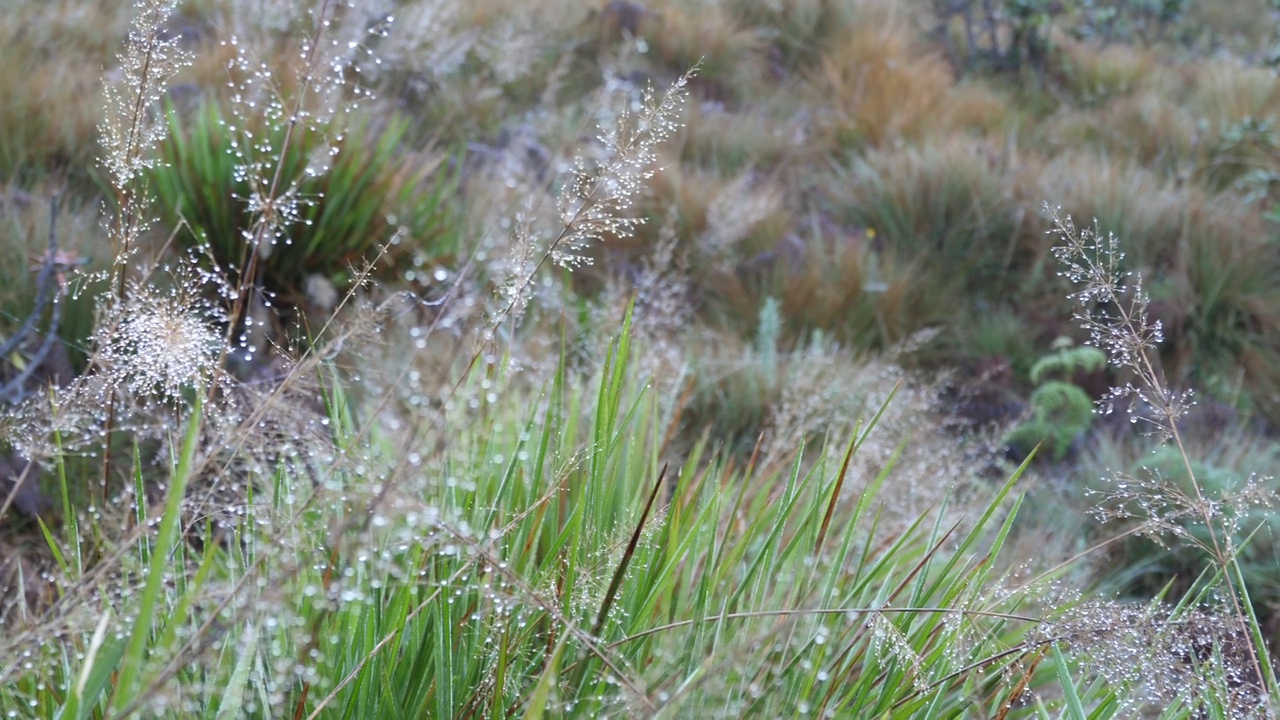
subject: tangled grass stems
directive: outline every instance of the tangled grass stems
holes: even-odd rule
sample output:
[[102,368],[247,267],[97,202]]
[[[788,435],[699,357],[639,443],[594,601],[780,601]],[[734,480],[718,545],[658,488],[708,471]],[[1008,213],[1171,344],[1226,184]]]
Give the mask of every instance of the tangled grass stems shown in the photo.
[[[252,214],[251,226],[246,232],[236,279],[237,286],[232,294],[226,333],[218,364],[219,368],[225,367],[229,355],[237,345],[234,339],[246,317],[247,309],[258,293],[259,258],[270,252],[270,245],[286,235],[290,224],[298,220],[298,204],[304,200],[298,197],[297,187],[283,187],[287,156],[294,144],[292,140],[298,126],[313,116],[307,110],[311,92],[321,83],[335,84],[339,89],[347,84],[342,76],[346,65],[336,62],[326,63],[336,77],[324,78],[319,69],[327,59],[320,53],[326,31],[333,26],[340,3],[336,0],[323,0],[314,17],[312,35],[304,43],[299,85],[292,97],[281,97],[275,83],[268,83],[269,106],[266,115],[270,121],[284,123],[285,129],[275,156],[270,162],[270,178],[260,177],[261,165],[247,158],[244,169],[253,188],[249,198],[243,198]],[[244,55],[239,55],[233,63],[242,71],[250,70],[250,63]],[[257,147],[249,133],[242,129],[246,136],[240,141],[245,149]],[[210,397],[215,393],[222,378],[218,373],[209,387]],[[251,88],[242,84],[237,95],[248,94]],[[246,73],[252,78],[262,80],[260,71]],[[325,112],[334,112],[336,108],[328,108]],[[246,100],[251,108],[255,102]],[[235,113],[242,112],[238,105]]]
[[[148,221],[149,195],[144,171],[155,161],[149,154],[167,127],[155,114],[168,82],[190,56],[178,46],[179,37],[165,26],[176,6],[175,2],[141,1],[125,51],[120,55],[122,80],[106,84],[107,120],[100,126],[107,154],[102,161],[111,178],[118,209],[107,229],[115,244],[109,280],[116,297],[106,297],[88,369],[65,394],[75,401],[91,401],[90,395],[101,390],[106,410],[102,433],[102,507],[107,505],[112,465],[112,439],[116,432],[121,393],[144,397],[158,390],[160,403],[173,406],[178,426],[189,427],[189,439],[202,433],[206,413],[213,413],[235,327],[253,285],[253,268],[241,268],[240,285],[229,292],[227,283],[216,286],[234,306],[222,343],[210,334],[212,322],[202,312],[212,306],[158,290],[151,283],[151,275],[161,263],[153,263],[139,280],[130,279],[131,261]],[[137,521],[116,547],[81,570],[43,622],[11,639],[15,648],[51,625],[60,608],[72,610],[76,599],[92,601],[98,577],[112,574],[133,547],[145,542],[153,518],[148,518],[141,486],[135,496]],[[271,396],[252,411],[231,434],[239,444],[251,437],[271,405],[304,374],[319,369],[319,360],[294,364],[285,378],[273,386]],[[163,514],[162,547],[171,544],[177,504],[190,504],[181,482],[169,486],[169,507]],[[182,455],[181,478],[188,479],[207,470],[217,455],[202,452],[199,460],[185,448]],[[128,653],[130,678],[139,671],[141,624],[153,619],[144,611],[136,626]],[[321,10],[308,64],[314,66],[319,36],[335,11],[336,3],[326,2]],[[131,678],[112,704],[125,703],[132,709],[152,694],[148,691],[136,696]],[[78,535],[64,484],[63,502],[76,558],[86,541]],[[206,405],[197,402],[185,424],[178,410],[188,387],[206,399]],[[207,636],[213,617],[176,653],[179,660]],[[273,220],[274,202],[268,200],[255,232],[260,239]],[[290,130],[298,121],[308,85],[305,81],[290,119]],[[189,291],[188,280],[195,282],[209,277],[179,278],[178,294]],[[276,197],[281,157],[267,196]],[[236,446],[217,475],[224,475],[240,449]],[[303,513],[320,493],[319,487],[297,509]],[[204,357],[215,345],[218,358]],[[225,600],[237,598],[242,583]],[[52,550],[59,553],[52,537],[48,537]],[[16,669],[6,664],[1,673]]]
[[[602,207],[625,207],[625,194],[613,194],[605,201],[593,204],[595,192],[607,181],[615,185],[638,171],[627,170],[628,164],[637,163],[642,173],[644,165],[651,161],[651,143],[670,132],[671,126],[667,125],[657,130],[638,134],[647,140],[628,143],[615,140],[618,148],[630,153],[607,171],[610,175],[596,183],[587,194],[586,201],[571,216],[559,235],[548,249],[544,259],[555,255],[568,238],[597,237],[591,233],[603,232],[603,228],[626,226],[627,219],[613,220],[607,212],[601,212]],[[279,232],[278,214],[273,211],[279,183],[279,169],[283,164],[282,157],[275,162],[276,172],[263,198],[257,198],[255,205],[262,211],[247,238],[245,259],[238,274],[238,284],[229,295],[232,305],[227,324],[227,334],[216,365],[219,370],[209,384],[208,396],[212,399],[223,376],[226,358],[236,344],[232,340],[232,333],[236,331],[238,318],[243,315],[248,299],[254,291],[253,280],[255,276],[254,264],[261,254],[259,246],[271,240],[269,236]],[[335,527],[329,535],[329,560],[322,581],[323,590],[327,593],[333,577],[331,571],[340,564],[338,537],[352,528]],[[184,653],[198,649],[198,640],[211,625],[207,624],[179,651],[174,661],[163,671],[152,685],[153,689],[175,672]],[[300,361],[291,367],[288,376],[272,390],[272,397],[280,395],[296,376],[305,369],[315,369],[315,362],[308,362],[311,349]],[[242,431],[232,431],[231,436],[243,440],[248,429],[257,425],[264,410],[260,406],[241,421]],[[377,507],[394,483],[385,483],[363,514],[362,526],[366,528]],[[673,91],[658,107],[659,115],[648,116],[641,122],[670,121],[664,114],[670,112],[671,99],[677,96]],[[307,701],[309,682],[304,681],[298,700],[297,710],[300,714]],[[312,618],[313,628],[318,628],[327,613],[323,611]],[[320,14],[319,27],[327,27],[325,12],[330,6],[327,2]],[[305,92],[308,86],[305,82],[297,98],[298,108],[304,103]],[[306,645],[299,648],[300,662],[304,662],[309,649]],[[294,127],[298,113],[295,107],[295,112],[290,114],[289,129]],[[336,313],[329,318],[320,334],[325,335]],[[308,500],[302,503],[300,510],[305,510],[317,493],[313,493]],[[459,383],[464,381],[474,363],[462,373]],[[287,134],[281,152],[288,151]],[[318,38],[309,44],[312,51],[318,44]],[[343,338],[339,337],[330,344],[340,345]],[[128,705],[130,709],[135,709],[140,699]],[[630,183],[630,190],[634,192],[634,178]],[[226,473],[228,467],[224,466],[220,472]],[[608,658],[602,656],[602,660],[609,664]],[[271,403],[271,396],[263,406]],[[231,457],[237,455],[233,448]]]

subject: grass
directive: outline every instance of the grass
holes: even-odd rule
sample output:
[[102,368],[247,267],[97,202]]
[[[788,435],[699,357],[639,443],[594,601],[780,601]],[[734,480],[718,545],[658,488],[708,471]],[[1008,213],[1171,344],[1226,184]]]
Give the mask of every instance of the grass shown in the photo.
[[69,2],[40,8],[30,5],[16,6],[4,31],[2,56],[7,70],[0,81],[0,113],[7,130],[0,144],[0,178],[28,183],[67,178],[82,186],[91,184],[96,150],[97,127],[102,115],[99,94],[102,68],[110,59],[111,45],[128,24],[128,13]]
[[[272,240],[270,250],[262,252],[262,270],[272,287],[299,295],[309,275],[319,275],[343,286],[350,267],[400,231],[400,244],[437,257],[456,253],[455,240],[448,236],[448,209],[454,182],[446,168],[447,156],[427,150],[408,154],[401,143],[408,123],[395,117],[379,130],[371,129],[369,119],[355,119],[346,127],[329,127],[293,135],[281,177],[304,201],[286,239]],[[255,191],[246,177],[236,175],[247,151],[245,138],[267,135],[259,141],[276,153],[282,146],[284,129],[244,128],[244,138],[223,118],[215,103],[205,102],[184,121],[176,110],[171,114],[168,137],[161,149],[162,166],[156,169],[153,181],[167,223],[180,229],[178,243],[192,248],[206,243],[222,267],[238,267],[243,261],[242,229],[248,227],[252,212],[245,202]],[[328,151],[332,136],[342,140],[334,145],[334,160],[325,173],[311,167]]]
[[1008,193],[1008,181],[1001,177],[1006,170],[994,165],[981,146],[958,143],[941,147],[914,148],[903,151],[875,152],[851,160],[848,166],[840,168],[828,191],[832,200],[839,203],[857,225],[873,229],[886,246],[886,254],[900,262],[913,261],[926,265],[927,284],[945,287],[949,279],[965,278],[977,285],[973,295],[992,300],[1016,291],[1003,283],[1017,282],[1020,275],[1013,270],[1023,265],[1021,217]]
[[[329,473],[321,487],[278,470],[272,499],[248,508],[231,531],[231,546],[185,547],[176,534],[182,487],[192,474],[201,414],[193,413],[155,539],[124,547],[116,596],[70,572],[64,598],[103,608],[106,640],[90,639],[83,664],[43,656],[41,636],[24,634],[9,640],[10,651],[40,656],[50,694],[24,693],[24,683],[6,679],[9,703],[32,697],[35,715],[110,705],[123,712],[138,697],[148,713],[212,716],[248,713],[457,715],[484,712],[614,713],[661,707],[680,713],[764,712],[802,704],[844,712],[940,709],[979,700],[997,708],[1006,691],[954,670],[1003,647],[1004,610],[972,591],[990,573],[975,553],[982,540],[1013,519],[992,505],[972,527],[946,527],[915,521],[901,534],[876,532],[875,497],[893,466],[865,488],[833,463],[873,437],[875,418],[806,468],[801,458],[760,478],[752,466],[737,470],[694,449],[681,468],[662,462],[660,443],[673,408],[629,379],[625,327],[599,377],[574,381],[562,367],[545,387],[526,399],[513,392],[480,423],[451,423],[450,450],[430,464],[451,475],[449,483],[426,479],[405,464],[365,456],[366,467]],[[170,575],[154,564],[174,555],[196,572],[161,596],[157,582]],[[367,448],[395,441],[354,438],[332,398],[334,444]],[[953,632],[988,637],[964,657],[942,652]],[[132,597],[142,604],[132,627],[110,607]],[[80,555],[82,538],[49,539],[65,558]],[[194,598],[213,593],[236,613],[190,606]],[[389,493],[375,493],[363,477],[380,476]],[[277,579],[268,586],[252,579],[270,571]],[[212,693],[237,679],[242,690]]]
[[879,145],[902,136],[915,136],[926,126],[928,118],[942,108],[941,100],[953,81],[953,74],[943,59],[928,49],[918,46],[904,19],[891,11],[876,12],[881,9],[868,3],[866,15],[849,21],[852,34],[846,41],[833,44],[811,72],[811,91],[821,98],[825,114],[817,129],[832,146],[846,148]]
[[[143,0],[132,9],[132,38],[115,48],[127,18],[71,2],[20,6],[0,87],[0,107],[67,124],[0,123],[2,249],[15,258],[41,252],[52,222],[63,248],[94,259],[56,282],[58,313],[31,314],[40,267],[0,267],[0,344],[27,318],[80,353],[69,376],[8,384],[0,424],[0,715],[17,718],[442,717],[1245,717],[1274,715],[1274,480],[1256,474],[1274,461],[1276,352],[1272,112],[1277,82],[1243,54],[1203,58],[1204,43],[1248,44],[1233,12],[1196,10],[1151,39],[1081,40],[1064,14],[1017,71],[955,62],[962,17],[942,28],[929,5],[876,0],[578,5],[547,0],[513,14],[488,1],[431,16],[434,5],[401,2],[393,19],[372,4],[281,9]],[[0,386],[22,376],[30,347],[0,356]],[[7,503],[29,458],[22,507]],[[38,199],[59,195],[52,221]]]

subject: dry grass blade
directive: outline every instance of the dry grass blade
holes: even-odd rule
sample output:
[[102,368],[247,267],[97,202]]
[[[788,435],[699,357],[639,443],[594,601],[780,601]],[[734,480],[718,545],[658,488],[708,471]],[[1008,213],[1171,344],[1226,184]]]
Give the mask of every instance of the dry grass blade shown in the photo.
[[600,637],[609,613],[636,548],[657,496],[663,485],[668,468],[665,463],[655,480],[647,501],[622,557],[614,574],[598,613],[596,621],[592,631],[593,636]]
[[858,442],[851,442],[845,454],[824,515],[814,546],[813,554],[819,556],[838,502],[841,496],[841,491],[854,454],[858,445]]
[[1045,655],[1046,649],[1042,647],[1036,652],[1034,660],[1025,669],[1021,674],[1018,682],[1009,693],[1008,700],[1002,704],[998,713],[993,720],[1006,720],[1013,707],[1014,703],[1030,685],[1035,672]]

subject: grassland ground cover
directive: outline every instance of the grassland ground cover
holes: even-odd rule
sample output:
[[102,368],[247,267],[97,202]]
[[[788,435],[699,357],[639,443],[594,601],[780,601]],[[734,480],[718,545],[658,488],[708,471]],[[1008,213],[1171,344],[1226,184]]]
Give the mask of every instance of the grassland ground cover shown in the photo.
[[1280,18],[1268,2],[767,0],[289,2],[12,0],[0,37],[0,718],[422,718],[426,717],[1225,718],[1276,716],[1280,568],[1275,549],[1280,368],[1280,256],[1276,255]]

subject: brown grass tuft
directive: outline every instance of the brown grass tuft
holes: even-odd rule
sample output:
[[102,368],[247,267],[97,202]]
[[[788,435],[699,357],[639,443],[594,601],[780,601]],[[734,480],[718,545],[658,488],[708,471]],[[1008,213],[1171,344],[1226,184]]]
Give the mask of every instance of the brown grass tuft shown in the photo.
[[693,82],[693,90],[707,99],[733,104],[749,98],[752,90],[757,89],[764,72],[764,46],[762,37],[756,30],[742,26],[720,3],[691,3],[668,0],[649,4],[642,32],[649,54],[659,62],[664,74],[678,74],[690,67],[699,66],[699,78]]
[[877,7],[862,13],[848,29],[848,34],[823,55],[808,81],[809,91],[825,111],[818,122],[828,146],[878,145],[894,138],[916,136],[932,124],[936,111],[944,105],[945,94],[954,84],[952,71],[941,55],[927,50],[918,43],[916,31],[890,8]]
[[111,63],[112,54],[129,20],[130,7],[126,3],[106,4],[63,0],[49,3],[23,3],[4,9],[5,21],[0,27],[0,88],[0,181],[49,173],[71,174],[84,182],[98,152],[97,125],[102,115],[100,96],[103,66]]

